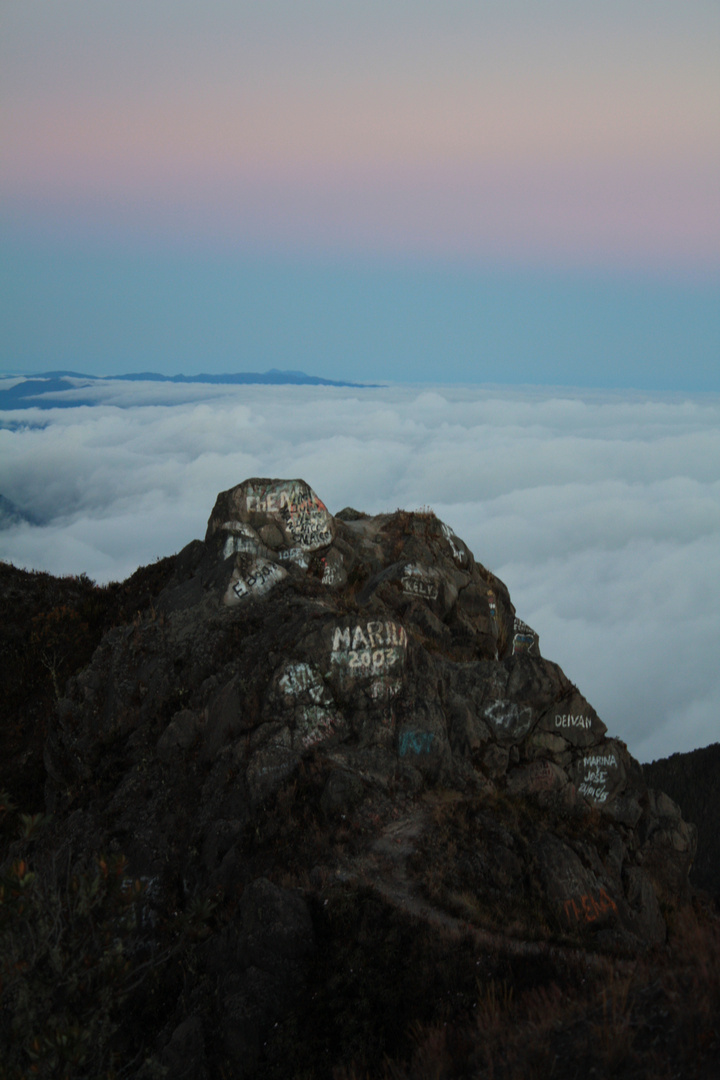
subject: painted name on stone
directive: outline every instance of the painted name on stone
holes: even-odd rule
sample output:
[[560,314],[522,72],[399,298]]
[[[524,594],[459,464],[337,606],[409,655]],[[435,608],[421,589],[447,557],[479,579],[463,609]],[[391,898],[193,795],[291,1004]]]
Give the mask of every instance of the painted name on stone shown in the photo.
[[617,760],[615,754],[613,753],[606,755],[592,755],[584,756],[583,761],[583,766],[587,768],[602,766],[617,766]]
[[617,905],[608,895],[604,888],[600,888],[597,899],[591,894],[582,895],[579,899],[579,908],[574,897],[565,901],[565,914],[571,922],[573,917],[577,921],[593,922],[602,914],[611,910],[617,913]]
[[326,559],[322,559],[323,571],[321,579],[322,584],[330,587],[343,581],[343,573],[342,566],[334,562],[329,563]]
[[439,592],[438,585],[427,572],[416,566],[408,565],[404,569],[401,581],[404,593],[420,596],[425,599],[433,600],[437,599]]
[[592,718],[580,715],[562,714],[556,714],[555,719],[555,726],[564,728],[571,727],[578,727],[589,730],[592,726]]
[[257,564],[253,571],[247,574],[245,578],[240,577],[231,584],[232,591],[239,601],[251,594],[261,595],[267,592],[279,581],[285,576],[285,572],[279,567],[271,563]]
[[369,621],[364,627],[359,625],[344,628],[336,627],[333,632],[331,662],[338,665],[346,666],[350,673],[357,675],[375,675],[383,674],[402,665],[407,645],[407,634],[403,626],[390,621],[379,621]]
[[578,793],[600,804],[605,803],[610,795],[607,788],[608,780],[607,769],[617,768],[618,762],[615,753],[588,755],[583,758],[583,767],[584,773],[582,781],[578,787]]
[[247,493],[247,510],[271,513],[278,513],[283,509],[287,508],[294,512],[299,512],[303,510],[327,513],[327,509],[320,499],[312,494],[308,494],[309,488],[304,491],[297,485],[288,484],[284,486],[272,489],[259,491],[251,487]]
[[276,553],[279,561],[286,562],[295,563],[302,569],[308,569],[308,563],[306,554],[303,548],[299,547],[282,549]]
[[328,545],[332,542],[332,531],[329,512],[322,502],[308,486],[296,484],[287,484],[267,489],[249,489],[246,496],[246,504],[249,512],[263,512],[276,515],[281,518],[295,543],[308,550]]

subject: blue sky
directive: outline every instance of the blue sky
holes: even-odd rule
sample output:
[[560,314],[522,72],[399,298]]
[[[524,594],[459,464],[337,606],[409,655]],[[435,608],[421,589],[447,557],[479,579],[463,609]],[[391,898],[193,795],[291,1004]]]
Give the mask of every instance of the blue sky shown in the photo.
[[720,347],[720,9],[714,0],[609,0],[601,5],[584,0],[305,0],[211,0],[201,8],[184,1],[25,0],[0,9],[0,316],[3,328],[0,369],[27,371],[69,366],[99,372],[151,369],[166,372],[284,367],[361,380],[481,381],[698,390],[719,388]]
[[23,372],[66,369],[102,374],[152,370],[167,374],[295,368],[326,377],[368,381],[519,383],[697,391],[720,388],[720,291],[713,281],[619,273],[530,268],[491,268],[445,261],[311,260],[187,253],[80,251],[61,246],[21,245],[5,249],[5,267],[0,284],[3,333],[3,368]]

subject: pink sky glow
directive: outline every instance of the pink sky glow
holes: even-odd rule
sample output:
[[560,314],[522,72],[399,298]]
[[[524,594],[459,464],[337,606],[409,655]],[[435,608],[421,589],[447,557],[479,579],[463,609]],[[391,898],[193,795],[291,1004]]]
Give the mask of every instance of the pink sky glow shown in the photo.
[[720,265],[720,67],[720,18],[715,7],[698,0],[682,5],[682,20],[664,0],[626,15],[625,6],[609,1],[602,17],[590,5],[552,0],[433,4],[345,5],[346,15],[321,0],[310,0],[301,19],[284,0],[228,5],[215,0],[205,23],[183,2],[174,9],[161,0],[123,5],[124,13],[69,0],[62,19],[50,0],[27,0],[26,6],[5,15],[5,46],[0,45],[0,218],[18,227],[176,237],[258,247],[537,260],[710,268]]

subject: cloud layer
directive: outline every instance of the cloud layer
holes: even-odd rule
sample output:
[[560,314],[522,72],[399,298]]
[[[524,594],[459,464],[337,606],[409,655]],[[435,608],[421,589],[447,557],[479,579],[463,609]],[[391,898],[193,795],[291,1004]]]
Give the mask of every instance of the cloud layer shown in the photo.
[[349,504],[371,513],[430,505],[508,585],[519,615],[539,631],[543,654],[557,661],[590,699],[608,725],[642,761],[718,740],[720,709],[720,479],[720,400],[716,395],[681,397],[470,388],[391,388],[367,391],[287,387],[208,388],[114,383],[103,387],[96,406],[0,414],[0,492],[44,525],[19,524],[0,533],[0,558],[61,574],[86,572],[98,580],[122,579],[138,565],[173,552],[203,533],[216,493],[252,476],[304,477],[334,512]]

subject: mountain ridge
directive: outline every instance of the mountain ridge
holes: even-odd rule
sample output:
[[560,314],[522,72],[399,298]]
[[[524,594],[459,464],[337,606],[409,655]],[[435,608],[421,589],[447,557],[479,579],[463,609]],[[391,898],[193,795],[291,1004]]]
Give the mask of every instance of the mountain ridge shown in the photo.
[[[66,370],[60,370],[28,375],[6,375],[5,378],[17,378],[21,380],[8,389],[0,389],[0,409],[8,410],[37,407],[42,408],[69,407],[96,404],[91,398],[82,398],[81,393],[83,389],[114,382],[153,382],[165,384],[196,384],[237,386],[242,385],[264,385],[321,386],[366,389],[374,388],[379,384],[367,384],[328,379],[298,371],[272,368],[264,373],[248,372],[218,374],[170,375],[148,372],[131,373],[119,375],[97,376]],[[73,380],[80,380],[83,385],[78,385]],[[59,398],[44,395],[64,395]]]
[[[535,1067],[568,1079],[599,1065],[618,1076],[643,1076],[642,1059],[687,1061],[686,1033],[702,1034],[705,1059],[720,1055],[716,1029],[701,1019],[720,1001],[714,967],[696,983],[688,1009],[673,980],[702,954],[719,957],[717,923],[694,897],[688,879],[696,836],[668,795],[647,787],[641,768],[559,667],[541,656],[539,634],[517,617],[507,589],[431,511],[370,516],[349,508],[333,516],[305,481],[252,478],[218,495],[203,539],[103,592],[90,583],[3,569],[3,612],[16,620],[2,638],[17,715],[27,717],[27,682],[38,680],[34,746],[18,740],[2,757],[1,785],[9,789],[33,762],[35,781],[24,790],[27,840],[7,840],[3,872],[19,896],[30,865],[38,883],[65,872],[111,903],[111,875],[118,874],[120,913],[102,908],[101,934],[120,941],[131,973],[143,965],[131,1004],[109,994],[118,1026],[97,1039],[78,1076],[95,1076],[112,1053],[126,1067],[140,1046],[144,1060],[128,1075],[217,1076],[528,1076]],[[624,1002],[599,1048],[596,1026],[615,980],[625,980]],[[97,1017],[78,988],[66,994],[66,1038],[75,1046],[71,1017]],[[109,956],[95,962],[97,998]],[[63,969],[72,987],[74,950],[69,948]],[[48,993],[35,963],[35,996]],[[432,1042],[445,1029],[452,1041]]]

